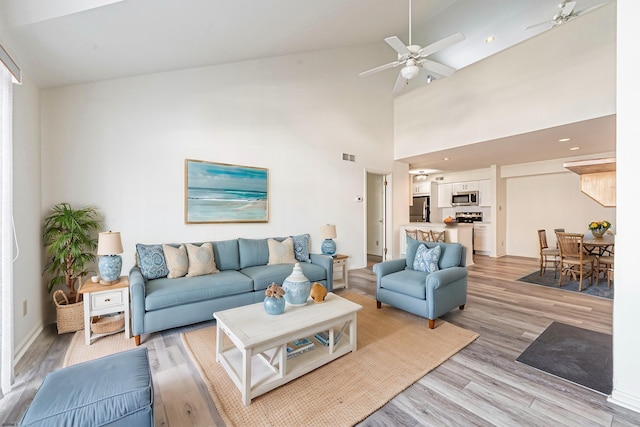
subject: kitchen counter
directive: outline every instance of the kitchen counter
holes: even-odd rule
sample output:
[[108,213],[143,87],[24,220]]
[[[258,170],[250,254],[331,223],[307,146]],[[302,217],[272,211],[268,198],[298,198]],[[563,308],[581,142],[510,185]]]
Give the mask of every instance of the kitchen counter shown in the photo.
[[406,255],[406,229],[414,230],[412,229],[427,231],[431,230],[436,231],[445,231],[445,242],[460,243],[466,248],[466,258],[465,262],[467,266],[473,265],[473,223],[456,223],[444,226],[444,223],[413,222],[400,226],[400,231],[400,255]]

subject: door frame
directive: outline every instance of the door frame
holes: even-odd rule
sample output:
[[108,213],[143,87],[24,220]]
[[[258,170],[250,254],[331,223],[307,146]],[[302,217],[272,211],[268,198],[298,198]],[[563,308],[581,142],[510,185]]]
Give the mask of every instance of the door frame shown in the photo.
[[[388,245],[392,244],[392,231],[390,226],[392,215],[391,216],[392,208],[392,172],[365,168],[364,173],[364,194],[367,195],[368,177],[369,174],[383,177],[382,218],[382,261],[388,260],[392,255],[392,248]],[[368,197],[365,197],[365,202],[363,208],[364,225],[363,248],[363,254],[366,266],[368,251],[368,210],[369,202]]]

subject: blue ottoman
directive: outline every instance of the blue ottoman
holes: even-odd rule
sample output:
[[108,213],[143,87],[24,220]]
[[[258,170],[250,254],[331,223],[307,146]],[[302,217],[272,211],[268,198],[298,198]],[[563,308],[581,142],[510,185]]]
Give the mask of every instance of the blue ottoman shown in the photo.
[[61,369],[47,375],[22,419],[20,426],[146,426],[153,427],[153,387],[148,357],[147,348],[141,347],[136,349],[108,356]]

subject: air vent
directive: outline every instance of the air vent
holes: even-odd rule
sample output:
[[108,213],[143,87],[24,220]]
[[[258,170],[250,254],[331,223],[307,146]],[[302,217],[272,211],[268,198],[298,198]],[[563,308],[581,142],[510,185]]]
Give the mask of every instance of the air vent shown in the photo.
[[356,156],[352,154],[344,153],[342,153],[342,160],[346,161],[355,162],[356,160]]

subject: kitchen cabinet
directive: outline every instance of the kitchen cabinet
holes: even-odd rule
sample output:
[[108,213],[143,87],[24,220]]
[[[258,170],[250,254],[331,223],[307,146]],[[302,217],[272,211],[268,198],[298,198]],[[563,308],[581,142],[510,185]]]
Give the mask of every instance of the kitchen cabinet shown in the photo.
[[429,181],[414,181],[412,187],[413,192],[412,190],[414,196],[419,195],[430,195],[431,191],[431,182]]
[[445,208],[452,207],[451,201],[452,191],[452,183],[443,183],[438,185],[438,193],[437,208]]
[[492,195],[493,193],[491,185],[491,180],[478,180],[479,186],[479,206],[486,207],[490,207],[492,204]]
[[473,191],[477,191],[479,190],[479,186],[478,181],[469,181],[465,182],[461,182],[453,183],[452,192],[460,192]]
[[479,224],[475,223],[474,226],[474,240],[473,247],[475,252],[479,252],[484,254],[488,254],[491,252],[493,244],[492,232],[492,228],[491,224]]

